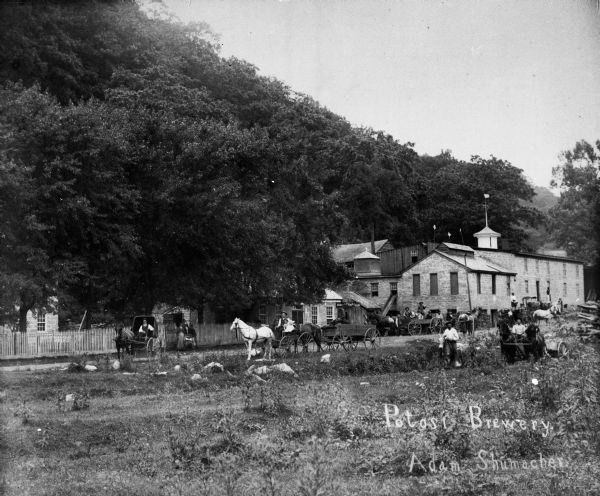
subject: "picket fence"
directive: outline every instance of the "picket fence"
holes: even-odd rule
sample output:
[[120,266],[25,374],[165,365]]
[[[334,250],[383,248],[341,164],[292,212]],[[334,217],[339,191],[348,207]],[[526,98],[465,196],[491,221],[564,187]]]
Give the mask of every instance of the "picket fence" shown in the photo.
[[[74,355],[86,353],[92,354],[99,353],[115,353],[116,349],[114,340],[115,334],[115,328],[100,328],[81,331],[19,333],[19,332],[0,333],[0,359],[29,358]],[[199,346],[219,346],[239,343],[234,333],[230,332],[230,324],[201,324],[197,333]],[[166,337],[167,348],[174,348],[177,338],[175,333],[168,331]]]

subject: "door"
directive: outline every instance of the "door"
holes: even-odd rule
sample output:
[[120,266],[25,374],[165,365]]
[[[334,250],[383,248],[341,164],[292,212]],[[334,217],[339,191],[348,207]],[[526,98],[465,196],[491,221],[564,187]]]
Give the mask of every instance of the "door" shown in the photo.
[[536,294],[538,302],[541,302],[540,293],[540,280],[536,281]]
[[294,307],[296,308],[292,308],[291,314],[291,318],[297,325],[303,324],[304,314],[304,312],[303,307]]

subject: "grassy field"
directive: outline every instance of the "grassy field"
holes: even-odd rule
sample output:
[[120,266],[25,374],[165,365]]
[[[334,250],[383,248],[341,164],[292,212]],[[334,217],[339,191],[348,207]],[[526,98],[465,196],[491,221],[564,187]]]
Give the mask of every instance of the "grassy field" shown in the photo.
[[[111,370],[109,360],[97,359],[99,372],[64,371],[4,373],[0,387],[0,405],[3,416],[1,442],[2,468],[0,492],[9,495],[280,495],[419,495],[448,494],[471,495],[568,495],[600,494],[600,420],[598,410],[598,348],[569,337],[570,358],[505,365],[493,338],[477,337],[462,369],[445,370],[438,362],[436,345],[428,341],[411,342],[407,347],[332,353],[330,363],[320,363],[321,354],[301,354],[286,360],[299,377],[273,371],[262,380],[244,374],[249,364],[238,356],[168,357],[161,366],[168,375],[150,376],[148,364],[136,363],[133,375]],[[223,364],[227,372],[207,372],[202,366],[216,360]]]

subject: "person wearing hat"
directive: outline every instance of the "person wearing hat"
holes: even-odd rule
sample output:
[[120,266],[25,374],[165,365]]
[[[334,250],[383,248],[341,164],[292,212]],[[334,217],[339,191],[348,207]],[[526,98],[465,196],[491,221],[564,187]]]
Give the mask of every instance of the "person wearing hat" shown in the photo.
[[457,344],[459,337],[458,331],[454,328],[451,322],[446,322],[446,328],[440,338],[440,347],[443,355],[443,347],[447,344],[449,348],[449,355],[450,363],[454,364],[454,366],[457,366],[456,360]]

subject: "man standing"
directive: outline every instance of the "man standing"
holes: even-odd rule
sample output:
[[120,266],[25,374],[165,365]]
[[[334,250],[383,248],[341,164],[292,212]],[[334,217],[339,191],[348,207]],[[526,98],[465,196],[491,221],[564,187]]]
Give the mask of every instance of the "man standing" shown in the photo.
[[457,342],[459,339],[459,335],[457,330],[453,326],[451,322],[447,322],[445,331],[440,338],[440,347],[442,347],[442,354],[443,352],[443,347],[448,345],[449,349],[449,359],[451,364],[456,367],[458,366],[456,359],[457,346]]
[[287,325],[289,320],[287,316],[287,312],[282,311],[279,317],[274,320],[273,326],[273,330],[277,338],[281,339],[282,334]]
[[511,296],[511,308],[513,312],[516,311],[518,303],[518,301],[514,293],[514,291]]

